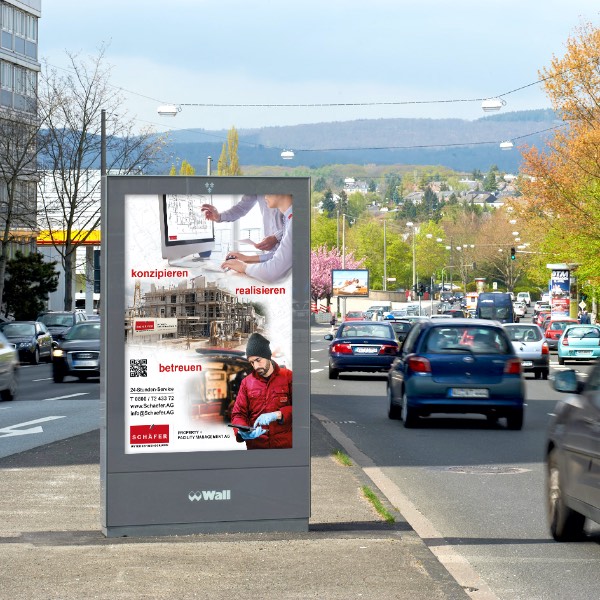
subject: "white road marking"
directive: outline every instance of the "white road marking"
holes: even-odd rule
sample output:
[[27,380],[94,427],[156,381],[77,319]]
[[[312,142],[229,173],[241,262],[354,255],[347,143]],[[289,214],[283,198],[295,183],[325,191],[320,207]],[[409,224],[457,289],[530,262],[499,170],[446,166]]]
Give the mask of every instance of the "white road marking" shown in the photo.
[[[455,550],[453,546],[447,545],[445,540],[432,524],[418,509],[382,471],[370,458],[359,450],[350,438],[345,435],[337,425],[321,415],[313,413],[337,442],[341,444],[345,452],[362,468],[365,473],[398,510],[422,540],[427,540],[426,544],[429,549],[457,582],[473,599],[484,600],[499,600],[490,587],[480,576],[466,559]],[[477,590],[472,592],[468,590]]]
[[316,369],[313,369],[309,372],[311,373],[315,373],[320,372],[324,370],[324,368],[320,368]]
[[64,416],[51,416],[42,418],[9,426],[8,427],[0,428],[0,434],[0,438],[24,435],[38,433],[42,433],[43,429],[41,426],[31,427],[27,429],[16,429],[18,428],[39,423],[65,418]]
[[37,379],[32,380],[32,382],[37,382],[53,380],[53,378],[51,377],[47,378]]
[[320,348],[318,349],[313,349],[310,351],[315,352],[321,352],[325,350],[324,348]]
[[48,398],[42,399],[42,401],[51,401],[64,399],[82,396],[89,395],[89,391],[85,393],[77,393],[58,397]]

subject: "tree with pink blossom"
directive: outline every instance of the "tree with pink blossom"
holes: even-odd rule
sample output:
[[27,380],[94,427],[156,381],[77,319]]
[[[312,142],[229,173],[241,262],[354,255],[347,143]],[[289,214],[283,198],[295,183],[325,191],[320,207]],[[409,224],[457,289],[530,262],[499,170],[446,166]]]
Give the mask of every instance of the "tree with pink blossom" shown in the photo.
[[316,302],[320,299],[326,299],[328,308],[331,302],[332,291],[332,270],[344,269],[359,269],[363,268],[363,259],[355,259],[352,252],[346,252],[345,256],[344,267],[342,267],[342,256],[340,251],[336,248],[329,249],[324,243],[315,250],[311,250],[311,301]]

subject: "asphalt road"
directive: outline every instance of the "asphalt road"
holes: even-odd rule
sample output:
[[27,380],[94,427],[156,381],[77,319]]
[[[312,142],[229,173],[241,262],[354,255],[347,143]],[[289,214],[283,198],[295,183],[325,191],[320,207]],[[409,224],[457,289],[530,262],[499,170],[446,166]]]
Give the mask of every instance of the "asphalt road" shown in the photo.
[[[484,579],[499,599],[585,599],[598,597],[598,566],[600,558],[600,529],[594,528],[588,541],[572,544],[558,544],[550,538],[546,524],[543,457],[548,418],[558,396],[547,381],[537,380],[527,374],[527,408],[523,431],[508,431],[503,420],[493,426],[482,417],[428,418],[418,429],[405,429],[401,421],[392,421],[387,418],[386,377],[364,374],[341,374],[338,381],[329,381],[327,374],[327,342],[322,338],[327,329],[314,327],[311,332],[312,412],[321,415],[333,423],[363,453],[370,458],[407,498],[432,528],[441,534],[443,542],[437,538],[430,540],[430,546],[448,545]],[[584,374],[590,367],[582,364],[575,367]],[[550,369],[559,369],[554,353]]]
[[61,385],[52,381],[51,365],[44,363],[35,366],[22,364],[18,374],[19,388],[15,401],[0,403],[0,458],[49,443],[98,429],[100,422],[99,378],[80,383],[77,379],[68,377]]

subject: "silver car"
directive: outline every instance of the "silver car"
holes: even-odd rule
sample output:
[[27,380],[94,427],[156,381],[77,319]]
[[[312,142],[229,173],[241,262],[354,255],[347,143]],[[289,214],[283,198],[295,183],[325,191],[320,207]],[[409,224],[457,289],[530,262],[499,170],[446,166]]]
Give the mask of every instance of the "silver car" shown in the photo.
[[4,335],[0,333],[0,400],[7,401],[13,400],[17,392],[17,374],[19,366],[19,357],[14,345],[10,343]]
[[548,379],[549,373],[549,361],[550,355],[549,348],[544,335],[540,327],[534,324],[507,323],[503,325],[517,354],[522,360],[523,373],[534,373],[535,378]]

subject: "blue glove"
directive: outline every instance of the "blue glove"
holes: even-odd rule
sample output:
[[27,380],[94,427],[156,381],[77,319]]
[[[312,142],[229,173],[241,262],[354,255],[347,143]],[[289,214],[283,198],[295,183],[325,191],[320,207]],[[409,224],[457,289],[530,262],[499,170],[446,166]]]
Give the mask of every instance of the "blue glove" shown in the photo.
[[260,415],[256,420],[253,427],[262,426],[267,426],[272,422],[278,419],[278,412],[271,412],[269,413],[265,413]]
[[253,431],[249,432],[245,432],[241,430],[238,430],[238,435],[244,440],[251,440],[257,438],[267,432],[260,427],[256,427]]

